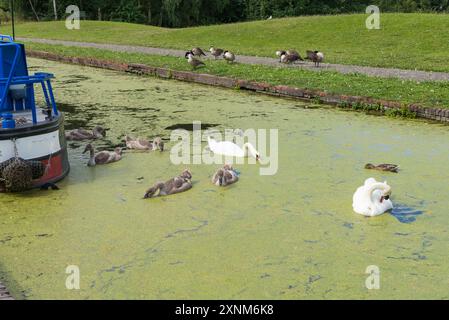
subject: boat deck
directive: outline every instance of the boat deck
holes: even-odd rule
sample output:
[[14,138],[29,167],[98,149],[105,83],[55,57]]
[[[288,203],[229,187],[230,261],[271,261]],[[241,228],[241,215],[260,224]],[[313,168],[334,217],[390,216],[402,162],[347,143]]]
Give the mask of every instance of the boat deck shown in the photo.
[[[20,111],[10,112],[13,114],[14,118],[16,121],[16,127],[18,128],[32,125],[33,123],[31,110],[23,110],[25,111]],[[45,113],[45,109],[36,106],[37,125],[38,124],[44,123],[48,120],[46,120],[47,114]]]
[[10,294],[5,286],[0,282],[0,300],[14,300],[14,299]]

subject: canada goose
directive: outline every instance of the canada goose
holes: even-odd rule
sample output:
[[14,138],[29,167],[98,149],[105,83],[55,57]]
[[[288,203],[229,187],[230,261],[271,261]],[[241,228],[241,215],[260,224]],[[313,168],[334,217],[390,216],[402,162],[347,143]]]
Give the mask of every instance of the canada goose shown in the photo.
[[297,51],[293,50],[289,50],[285,51],[282,51],[281,53],[280,62],[283,63],[290,64],[288,63],[293,63],[299,60],[301,61],[305,61],[304,60]]
[[212,178],[212,182],[214,185],[221,186],[227,186],[236,183],[239,179],[238,174],[230,165],[226,165],[222,168],[218,169],[218,171],[216,172]]
[[286,64],[294,63],[294,62],[298,60],[298,57],[294,55],[284,54],[281,57],[280,62]]
[[322,52],[318,51],[312,51],[308,50],[306,54],[307,54],[307,58],[305,59],[308,59],[314,62],[315,66],[315,67],[319,67],[320,63],[324,61],[324,55]]
[[156,196],[161,196],[170,195],[186,191],[192,188],[192,184],[191,179],[192,179],[192,175],[189,170],[185,169],[180,176],[171,179],[165,182],[158,182],[154,184],[151,188],[147,190],[144,196],[144,199],[158,197]]
[[277,52],[276,50],[276,55],[279,59],[279,62],[281,62],[281,58],[283,54],[284,56],[286,53],[286,51],[284,50],[278,50]]
[[222,50],[224,49],[214,48],[214,46],[211,46],[210,49],[211,55],[216,59],[222,55],[224,51]]
[[190,52],[186,52],[185,57],[187,60],[188,58],[188,63],[195,69],[200,66],[205,66],[205,63],[204,63],[198,59],[194,58],[194,55],[192,51],[188,51]]
[[196,56],[200,57],[202,56],[206,56],[206,55],[202,49],[198,47],[196,47],[191,50],[191,51],[195,57]]
[[228,63],[232,63],[234,62],[236,58],[234,54],[232,52],[228,51],[224,51],[223,57]]
[[79,141],[88,140],[103,139],[106,135],[106,130],[100,126],[96,126],[91,132],[81,128],[70,131],[65,134],[67,140]]
[[291,55],[296,57],[298,59],[296,60],[304,61],[304,60],[297,51],[293,50],[287,50],[286,53],[287,55]]
[[107,164],[115,162],[120,161],[122,157],[122,149],[118,147],[113,151],[102,151],[98,153],[95,154],[95,152],[94,148],[91,144],[87,144],[83,153],[83,154],[89,151],[90,153],[90,157],[89,161],[87,165],[89,166],[93,166]]
[[365,165],[365,169],[371,170],[375,170],[389,172],[398,173],[399,169],[399,166],[394,164],[386,164],[374,165],[370,163]]
[[164,151],[164,143],[160,137],[155,138],[152,143],[148,140],[143,139],[139,138],[135,139],[132,137],[126,134],[125,138],[125,142],[128,149],[135,150],[149,150],[154,151],[158,149],[161,151]]

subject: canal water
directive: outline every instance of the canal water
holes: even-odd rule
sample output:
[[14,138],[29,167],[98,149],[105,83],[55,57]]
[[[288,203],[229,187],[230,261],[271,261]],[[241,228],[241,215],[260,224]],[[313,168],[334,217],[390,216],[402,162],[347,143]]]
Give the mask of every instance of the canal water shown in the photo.
[[[236,91],[30,59],[29,63],[33,71],[47,71],[56,74],[55,90],[58,103],[66,115],[67,129],[100,125],[108,128],[106,140],[94,142],[97,149],[109,149],[121,144],[125,133],[150,138],[161,135],[170,150],[170,128],[187,127],[195,120],[218,130],[229,128],[279,129],[279,169],[275,176],[261,176],[257,165],[239,165],[240,181],[231,187],[218,189],[209,182],[217,165],[191,165],[194,186],[190,191],[171,197],[143,200],[144,191],[155,182],[177,176],[186,166],[172,165],[168,152],[138,153],[126,152],[122,161],[106,166],[88,167],[83,143],[70,143],[69,152],[71,171],[69,177],[59,183],[60,191],[32,191],[18,195],[4,194],[0,196],[0,281],[6,284],[16,298],[37,299],[122,299],[357,299],[448,298],[449,264],[447,258],[448,230],[449,130],[447,126],[415,120],[393,119],[337,110],[290,100]],[[369,177],[387,181],[393,188],[394,212],[368,219],[352,211],[352,194]],[[400,174],[366,171],[363,166],[368,162],[400,164]],[[80,273],[80,290],[70,290],[66,288],[67,266],[78,266]],[[369,265],[380,270],[380,289],[370,289],[366,287]]]

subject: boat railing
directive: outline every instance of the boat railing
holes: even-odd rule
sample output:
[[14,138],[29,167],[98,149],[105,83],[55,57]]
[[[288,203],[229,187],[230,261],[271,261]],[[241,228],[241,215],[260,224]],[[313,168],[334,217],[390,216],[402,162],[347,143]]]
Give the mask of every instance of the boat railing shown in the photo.
[[[20,76],[14,77],[10,80],[7,78],[0,78],[0,85],[5,85],[9,92],[13,86],[24,85],[26,88],[32,85],[36,84],[40,84],[42,89],[46,104],[48,109],[51,109],[54,115],[58,116],[58,112],[53,90],[51,83],[51,79],[53,79],[54,75],[50,73],[37,72],[33,75],[27,76]],[[34,100],[34,96],[32,96],[31,109],[32,114],[33,124],[37,124],[36,104]]]
[[[34,85],[39,84],[41,85],[47,106],[47,109],[57,116],[58,112],[52,87],[51,80],[54,76],[53,74],[40,72],[36,73],[33,75],[19,76],[15,76],[16,69],[19,62],[20,55],[22,48],[20,44],[14,42],[13,38],[8,35],[0,35],[0,46],[11,46],[15,48],[15,50],[9,72],[7,77],[0,78],[0,86],[3,90],[0,94],[0,110],[5,113],[5,106],[8,102],[8,93],[14,101],[20,100],[25,101],[25,99],[29,99],[28,108],[31,109],[33,124],[37,124],[37,119],[36,104],[34,94]],[[30,95],[27,98],[27,92],[29,88]]]
[[5,43],[2,39],[7,38],[9,37],[1,34],[2,40],[2,42],[1,42],[3,45],[14,46],[15,50],[13,62],[12,62],[8,78],[6,78],[6,84],[3,89],[3,91],[1,97],[0,106],[0,110],[3,110],[9,90],[12,79],[13,79],[16,68],[20,54],[21,48],[19,44],[15,43],[10,39],[10,43]]
[[14,40],[12,36],[8,35],[6,35],[0,34],[0,41],[3,42],[7,42],[4,40],[8,40],[8,42],[12,42],[10,43],[14,42]]

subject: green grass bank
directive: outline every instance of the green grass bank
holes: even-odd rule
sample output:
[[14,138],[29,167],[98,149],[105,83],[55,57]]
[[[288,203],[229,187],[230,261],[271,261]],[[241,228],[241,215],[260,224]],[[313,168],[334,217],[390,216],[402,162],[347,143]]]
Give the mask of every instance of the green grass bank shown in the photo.
[[[269,83],[275,85],[286,85],[306,89],[317,89],[330,93],[342,95],[363,96],[400,102],[405,104],[416,103],[429,107],[442,108],[449,108],[449,82],[423,82],[407,81],[390,78],[379,78],[356,74],[341,74],[336,72],[326,71],[318,72],[300,69],[239,64],[228,64],[220,59],[219,61],[208,61],[207,66],[194,72],[223,76],[252,81]],[[157,56],[135,53],[121,53],[97,49],[60,46],[29,43],[26,47],[32,50],[43,51],[60,54],[69,57],[88,57],[108,60],[116,62],[137,63],[183,71],[192,71],[191,67],[187,64],[185,59],[173,57]]]
[[[299,17],[230,24],[178,29],[171,29],[133,24],[112,22],[82,21],[80,30],[67,30],[63,21],[54,22],[24,23],[17,25],[17,35],[21,37],[31,37],[64,40],[136,45],[167,48],[184,49],[199,46],[207,49],[212,45],[228,49],[240,54],[271,57],[276,50],[284,48],[295,48],[302,52],[308,49],[319,49],[326,53],[328,63],[351,64],[365,66],[385,67],[431,71],[449,71],[449,14],[381,14],[381,30],[368,30],[365,25],[366,14]],[[4,34],[9,30],[4,26]]]

